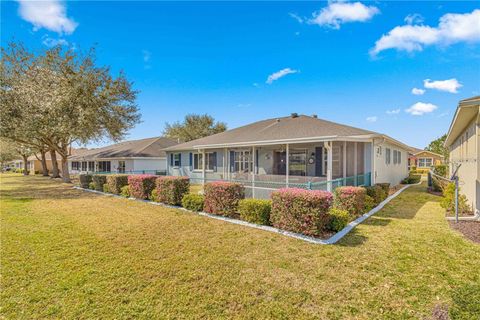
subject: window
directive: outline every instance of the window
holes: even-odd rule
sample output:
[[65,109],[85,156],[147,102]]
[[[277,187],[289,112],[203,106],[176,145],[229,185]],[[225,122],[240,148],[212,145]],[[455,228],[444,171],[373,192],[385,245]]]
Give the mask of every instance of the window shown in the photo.
[[180,167],[181,163],[181,155],[180,153],[177,153],[173,154],[173,166],[176,167]]
[[81,168],[83,168],[81,170],[83,171],[87,171],[87,162],[85,161],[84,160],[81,164]]
[[391,163],[391,150],[388,148],[386,148],[385,151],[385,164],[388,165]]
[[93,161],[89,161],[88,164],[88,171],[93,172],[95,171],[95,162]]
[[78,170],[76,171],[80,170],[80,163],[77,161],[73,161],[71,165],[72,165],[72,170]]
[[252,156],[250,151],[244,150],[246,151],[235,151],[234,154],[234,172],[239,172],[246,173],[252,171],[253,164],[251,155]]
[[400,164],[401,164],[401,151],[397,151],[397,163]]
[[120,173],[125,173],[125,167],[126,169],[125,161],[118,161],[118,166],[117,171]]
[[290,152],[289,167],[289,171],[290,175],[295,176],[306,176],[307,158],[307,150],[303,149],[299,150],[293,150]]
[[337,177],[341,175],[342,174],[341,169],[341,147],[339,146],[336,146],[332,147],[332,175],[333,177]]
[[[213,171],[215,167],[216,158],[215,153],[205,153],[206,163],[205,170],[209,171]],[[194,153],[193,156],[193,170],[203,170],[203,154],[199,153]]]
[[431,167],[433,164],[433,159],[431,158],[418,158],[418,167],[425,168]]
[[99,161],[98,164],[98,171],[101,172],[110,172],[111,170],[111,165],[110,161]]

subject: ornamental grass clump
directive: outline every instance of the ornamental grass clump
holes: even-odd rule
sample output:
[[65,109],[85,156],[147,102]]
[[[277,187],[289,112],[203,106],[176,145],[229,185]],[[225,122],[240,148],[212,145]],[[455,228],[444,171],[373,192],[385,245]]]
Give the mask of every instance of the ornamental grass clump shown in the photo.
[[348,211],[350,215],[354,217],[358,216],[362,214],[365,208],[365,201],[366,191],[364,188],[360,187],[345,186],[336,188],[334,192],[334,207],[339,209]]
[[158,177],[154,175],[150,175],[144,174],[146,175],[132,175],[128,176],[129,195],[134,198],[141,199],[147,199],[151,196],[152,191],[155,187],[155,181]]
[[171,205],[181,205],[184,195],[189,192],[190,184],[188,177],[167,176],[163,176],[156,179],[156,188],[155,201]]
[[315,190],[307,190],[295,188],[285,188],[272,192],[272,208],[270,216],[270,221],[273,226],[285,230],[300,233],[310,236],[319,236],[326,231],[330,218],[328,212],[333,202],[333,196],[330,192]]
[[205,200],[204,207],[204,211],[215,214],[224,216],[233,217],[237,216],[238,205],[239,201],[244,198],[245,194],[243,185],[236,183],[219,181],[217,182],[207,183],[204,187]]
[[101,174],[96,174],[92,176],[92,181],[94,186],[94,190],[103,192],[104,188],[103,186],[106,182],[106,179],[107,175]]
[[108,191],[111,193],[119,195],[121,192],[122,187],[128,185],[128,175],[120,174],[114,174],[112,175],[108,175],[106,179],[106,183],[108,187]]
[[88,189],[89,187],[89,185],[92,181],[92,175],[90,174],[81,174],[79,175],[79,179],[80,187],[83,188]]
[[241,219],[252,223],[264,225],[270,225],[270,216],[272,204],[271,205],[271,200],[255,199],[242,199],[239,203],[238,211]]
[[185,194],[182,200],[182,205],[185,209],[190,210],[195,212],[199,212],[203,210],[204,204],[204,196],[199,194]]

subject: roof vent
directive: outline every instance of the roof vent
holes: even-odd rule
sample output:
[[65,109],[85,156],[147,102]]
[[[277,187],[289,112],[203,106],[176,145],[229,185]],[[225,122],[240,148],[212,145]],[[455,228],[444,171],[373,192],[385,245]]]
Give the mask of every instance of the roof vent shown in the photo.
[[297,118],[298,117],[298,113],[291,113],[291,117],[293,118]]
[[317,114],[313,114],[312,117],[314,118],[318,118]]

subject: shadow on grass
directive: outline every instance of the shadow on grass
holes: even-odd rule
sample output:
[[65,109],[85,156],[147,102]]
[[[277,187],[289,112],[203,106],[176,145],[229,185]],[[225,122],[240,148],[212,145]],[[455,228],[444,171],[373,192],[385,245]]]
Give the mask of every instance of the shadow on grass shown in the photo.
[[465,283],[458,287],[453,290],[452,297],[452,305],[449,311],[451,319],[480,319],[480,283],[477,278],[475,282],[469,283]]

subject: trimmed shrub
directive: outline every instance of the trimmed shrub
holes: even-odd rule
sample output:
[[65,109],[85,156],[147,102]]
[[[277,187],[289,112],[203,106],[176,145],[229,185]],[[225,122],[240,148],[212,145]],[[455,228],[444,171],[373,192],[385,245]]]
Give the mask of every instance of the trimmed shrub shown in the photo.
[[348,211],[339,209],[337,208],[331,208],[328,213],[330,217],[330,220],[328,224],[328,228],[329,230],[337,232],[341,230],[346,227],[349,222],[350,218],[350,215]]
[[366,213],[368,212],[378,205],[379,204],[376,204],[374,199],[370,196],[368,195],[365,196],[364,207],[364,212]]
[[128,185],[128,175],[120,174],[114,174],[112,175],[108,175],[106,179],[106,184],[108,185],[108,189],[110,193],[116,194],[120,194],[122,187]]
[[204,211],[215,214],[233,217],[236,215],[239,201],[244,198],[244,188],[242,184],[219,181],[217,182],[207,183],[204,187],[205,198],[204,207]]
[[410,173],[410,175],[406,178],[401,181],[402,184],[413,184],[418,183],[421,179],[421,175],[418,175]]
[[438,165],[434,167],[433,170],[434,173],[440,176],[445,177],[447,176],[448,167],[445,165]]
[[366,191],[364,188],[360,187],[344,186],[346,187],[337,187],[334,192],[334,207],[339,209],[348,211],[352,216],[357,216],[362,214],[365,207],[365,199]]
[[368,196],[372,198],[374,202],[374,206],[378,205],[381,202],[386,199],[387,195],[383,189],[383,188],[377,185],[373,186],[371,186],[365,187],[366,192],[367,196]]
[[249,222],[259,224],[266,225],[270,225],[270,217],[271,209],[272,205],[270,200],[254,199],[242,199],[239,203],[238,209],[241,219]]
[[[449,183],[445,188],[443,192],[444,197],[439,204],[444,208],[445,208],[447,212],[455,213],[455,183]],[[458,209],[459,213],[469,213],[472,211],[470,207],[467,202],[467,199],[465,195],[459,193],[458,198]]]
[[384,191],[386,195],[386,197],[388,197],[390,190],[390,183],[376,183],[378,184],[374,184],[380,186]]
[[182,202],[182,206],[186,209],[197,212],[202,211],[204,206],[204,196],[199,194],[188,194],[188,193],[183,196]]
[[96,174],[92,176],[92,180],[94,184],[94,189],[98,191],[103,191],[103,186],[106,182],[106,177],[108,176],[101,174]]
[[90,182],[88,186],[88,189],[95,190],[95,186],[94,182]]
[[189,192],[190,185],[188,177],[164,176],[156,178],[156,196],[154,201],[156,201],[171,205],[180,205],[185,194]]
[[129,187],[128,185],[121,187],[120,195],[127,198],[130,197]]
[[92,181],[92,175],[90,174],[81,174],[79,175],[79,179],[80,187],[83,188],[89,188],[89,185]]
[[106,193],[111,193],[110,189],[108,185],[109,184],[104,184],[103,187],[103,192]]
[[315,190],[316,191],[294,188],[285,188],[272,192],[272,208],[270,216],[270,221],[273,226],[285,230],[300,233],[311,236],[319,236],[326,230],[330,219],[328,212],[333,202],[333,196],[330,192]]
[[155,187],[155,181],[158,177],[154,175],[143,174],[145,175],[128,175],[129,195],[132,197],[139,199],[148,199],[151,195],[152,191]]

